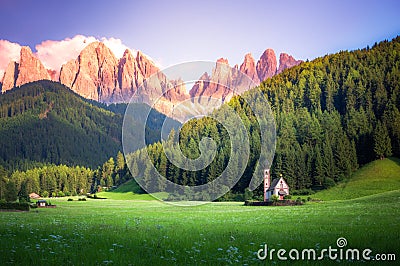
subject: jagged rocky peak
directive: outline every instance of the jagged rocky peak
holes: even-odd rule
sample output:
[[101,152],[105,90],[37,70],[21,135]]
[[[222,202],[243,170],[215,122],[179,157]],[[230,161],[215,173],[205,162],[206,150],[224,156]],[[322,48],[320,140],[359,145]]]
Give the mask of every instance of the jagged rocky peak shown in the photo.
[[14,61],[11,61],[8,65],[5,71],[4,76],[2,82],[2,93],[6,92],[6,91],[11,89],[11,88],[15,87],[15,83],[17,79],[18,75],[18,63]]
[[109,101],[113,96],[117,100],[121,97],[120,93],[114,89],[119,87],[117,76],[118,76],[118,60],[109,48],[101,42],[92,42],[82,50],[77,59],[68,62],[62,66],[60,74],[60,82],[65,85],[68,86],[77,93],[87,98],[105,102]]
[[259,84],[260,82],[256,69],[255,61],[251,53],[249,53],[245,55],[244,61],[240,66],[240,72],[241,72],[247,75],[250,79],[254,81],[254,83]]
[[266,49],[262,55],[261,56],[257,63],[256,70],[260,81],[263,81],[275,75],[277,70],[277,61],[275,53],[273,49]]
[[282,72],[286,69],[296,66],[303,62],[302,60],[297,60],[290,55],[289,55],[285,53],[281,53],[280,56],[279,63],[279,67],[277,71],[277,75],[278,74]]
[[50,80],[51,78],[47,70],[41,62],[41,61],[34,56],[30,48],[26,46],[22,46],[20,53],[20,60],[18,70],[18,77],[15,86],[19,86],[29,82],[46,79]]
[[26,83],[46,79],[50,80],[51,77],[48,71],[41,62],[41,61],[34,56],[31,50],[28,46],[23,46],[21,49],[19,63],[13,62],[13,61],[9,63],[3,77],[2,93],[16,86],[20,86]]

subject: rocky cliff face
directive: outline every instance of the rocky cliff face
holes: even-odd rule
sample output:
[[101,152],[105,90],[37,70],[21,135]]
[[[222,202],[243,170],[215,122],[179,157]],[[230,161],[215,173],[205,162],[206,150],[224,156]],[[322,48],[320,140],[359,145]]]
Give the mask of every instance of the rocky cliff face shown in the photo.
[[60,82],[86,98],[108,103],[114,102],[129,102],[131,97],[135,96],[135,101],[149,103],[160,95],[162,95],[158,109],[164,113],[168,113],[168,108],[172,108],[173,103],[177,101],[188,97],[186,90],[182,87],[181,82],[168,80],[166,76],[139,50],[135,57],[128,48],[119,60],[115,56],[110,49],[100,42],[95,42],[88,45],[80,54],[77,59],[70,61],[63,65],[60,74]]
[[215,99],[221,99],[222,101],[229,100],[233,94],[232,89],[231,91],[232,86],[234,73],[229,65],[228,60],[220,57],[217,61],[215,66],[212,71],[211,75],[209,77],[208,73],[204,73],[194,85],[189,93],[192,98],[195,97],[197,98],[192,100],[199,103],[206,103]]
[[52,79],[47,69],[43,65],[40,60],[35,57],[29,47],[25,46],[21,48],[20,55],[20,59],[19,63],[13,62],[13,61],[9,63],[3,77],[2,93],[14,87],[15,86],[19,86],[26,83],[46,79]]
[[[280,65],[278,70],[275,52],[271,49],[267,49],[262,55],[256,65],[254,59],[250,53],[245,55],[244,60],[239,69],[237,66],[230,68],[227,60],[222,58],[218,60],[210,76],[206,72],[201,76],[190,91],[190,97],[198,97],[195,101],[204,103],[213,98],[218,98],[223,101],[227,101],[234,95],[240,94],[253,87],[268,78],[280,73],[285,69],[292,67],[301,63],[301,60],[296,60],[292,57],[286,54],[280,54]],[[243,76],[244,73],[247,77]]]
[[62,66],[60,73],[60,82],[65,85],[71,88],[72,90],[86,98],[105,102],[112,98],[114,92],[116,92],[115,97],[119,99],[120,95],[115,89],[119,87],[117,80],[117,69],[118,61],[110,49],[100,42],[94,42],[85,47],[76,60],[72,60]]
[[303,62],[302,60],[296,60],[291,56],[285,53],[281,53],[280,56],[279,63],[279,67],[277,71],[277,75],[278,74],[282,72],[286,69],[296,66]]
[[5,71],[2,83],[2,93],[6,91],[11,89],[11,88],[15,87],[15,83],[18,77],[18,63],[11,61],[8,65]]
[[264,51],[264,52],[261,56],[258,62],[256,67],[258,76],[260,81],[263,81],[275,75],[277,70],[277,62],[274,50],[270,49],[268,49]]
[[[259,76],[256,70],[255,60],[254,59],[250,53],[249,53],[245,55],[244,61],[239,68],[240,72],[245,74],[257,84],[261,83],[260,82],[260,80]],[[260,79],[262,80],[264,80],[265,79]]]

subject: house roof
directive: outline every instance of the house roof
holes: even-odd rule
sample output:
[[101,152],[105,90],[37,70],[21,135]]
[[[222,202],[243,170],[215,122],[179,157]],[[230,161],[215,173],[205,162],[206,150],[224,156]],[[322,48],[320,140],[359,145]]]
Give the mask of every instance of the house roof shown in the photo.
[[35,193],[31,193],[30,192],[29,197],[33,199],[37,199],[40,198],[40,195],[39,195]]
[[273,190],[277,187],[280,182],[279,182],[282,178],[282,180],[286,185],[287,186],[288,186],[285,180],[281,177],[280,178],[276,178],[272,180],[271,184],[267,191],[269,191]]

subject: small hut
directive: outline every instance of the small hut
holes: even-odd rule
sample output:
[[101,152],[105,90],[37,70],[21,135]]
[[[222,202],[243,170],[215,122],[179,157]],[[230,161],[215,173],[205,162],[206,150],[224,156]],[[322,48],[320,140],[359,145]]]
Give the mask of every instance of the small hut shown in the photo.
[[37,199],[41,198],[40,195],[39,195],[35,193],[30,193],[29,196],[30,199]]
[[47,201],[45,200],[39,200],[36,202],[38,208],[39,207],[46,207],[47,205]]

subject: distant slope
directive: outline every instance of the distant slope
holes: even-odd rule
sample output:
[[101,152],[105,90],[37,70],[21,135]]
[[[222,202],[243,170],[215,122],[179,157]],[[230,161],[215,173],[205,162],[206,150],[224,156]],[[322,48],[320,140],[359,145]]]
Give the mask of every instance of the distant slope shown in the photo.
[[[146,140],[146,144],[151,144],[161,140],[161,130],[164,124],[166,117],[164,114],[159,112],[155,109],[150,109],[149,105],[142,103],[133,103],[130,107],[130,112],[136,115],[135,116],[134,119],[140,123],[138,124],[142,124],[146,123],[146,128],[145,132]],[[127,103],[115,103],[108,105],[96,101],[88,100],[92,103],[102,108],[124,116],[128,105]],[[176,132],[181,126],[181,124],[179,121],[169,118],[169,122],[165,124],[164,132],[169,132],[174,128]]]
[[102,163],[111,156],[115,155],[121,148],[121,132],[122,116],[95,106],[89,103],[66,87],[58,83],[49,81],[41,81],[31,83],[15,88],[0,96],[0,163],[9,168],[23,168],[23,163],[31,161],[72,165],[80,165],[94,167]]
[[[35,162],[85,166],[95,168],[122,149],[121,144],[122,121],[126,105],[121,105],[117,108],[91,102],[74,93],[70,89],[59,83],[48,81],[37,81],[11,90],[0,96],[0,164],[11,170],[28,168]],[[151,143],[160,140],[160,131],[162,124],[166,117],[153,109],[147,123],[147,142]],[[134,123],[143,119],[139,110],[137,117],[133,117]],[[174,126],[179,127],[180,125],[177,121]]]
[[316,193],[311,197],[326,200],[342,200],[358,198],[396,190],[400,190],[400,159],[392,157],[387,159],[374,161],[366,165],[353,174],[353,176],[346,182],[341,183],[336,186],[326,190]]
[[121,185],[117,188],[112,191],[112,192],[117,193],[121,193],[132,192],[137,194],[141,194],[145,193],[135,181],[136,180],[132,179]]
[[[108,199],[121,200],[155,200],[155,198],[151,196],[151,195],[144,192],[136,182],[132,179],[121,185],[117,188],[114,190],[105,192],[101,192],[97,193],[97,196],[102,197],[104,197]],[[159,198],[167,198],[168,194],[165,192],[154,193]]]

